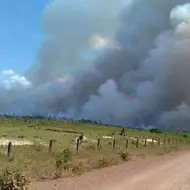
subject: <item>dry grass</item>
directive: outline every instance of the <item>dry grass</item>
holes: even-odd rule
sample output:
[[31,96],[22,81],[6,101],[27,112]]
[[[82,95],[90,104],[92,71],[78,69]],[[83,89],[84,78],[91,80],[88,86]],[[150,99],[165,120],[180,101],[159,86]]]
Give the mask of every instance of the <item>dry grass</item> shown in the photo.
[[[148,131],[141,131],[129,129],[125,129],[126,136],[122,136],[118,135],[121,129],[114,127],[108,127],[83,124],[67,124],[62,121],[36,120],[26,120],[28,121],[13,119],[0,119],[0,142],[4,139],[9,139],[4,145],[0,145],[0,164],[1,168],[6,168],[6,167],[18,169],[22,171],[32,180],[46,180],[74,175],[79,175],[87,171],[122,163],[131,159],[142,158],[152,155],[161,155],[169,152],[187,148],[190,146],[186,143],[178,143],[182,140],[185,142],[189,137],[181,133],[163,133],[159,134],[155,133],[151,133]],[[76,137],[83,133],[87,140],[80,144],[78,153],[76,150]],[[7,158],[7,145],[8,141],[15,142],[12,151],[11,157]],[[69,149],[72,158],[65,162],[62,154],[64,149]],[[53,140],[53,145],[51,153],[48,152],[49,140]],[[153,144],[152,141],[147,141],[147,146],[145,146],[144,138],[157,139]],[[116,145],[113,150],[113,138],[108,138],[105,136],[112,136],[116,141]],[[100,147],[97,149],[97,139],[100,138]],[[177,140],[179,142],[172,141],[168,144],[168,138]],[[136,144],[136,138],[139,138],[138,148]],[[22,145],[18,145],[16,141],[23,142]],[[30,144],[24,145],[24,142],[31,142]],[[128,139],[128,146],[126,149],[126,142]],[[160,146],[157,142],[160,137]],[[164,138],[166,138],[166,142],[164,145]],[[113,137],[112,134],[116,134]],[[107,138],[102,138],[104,136]]]

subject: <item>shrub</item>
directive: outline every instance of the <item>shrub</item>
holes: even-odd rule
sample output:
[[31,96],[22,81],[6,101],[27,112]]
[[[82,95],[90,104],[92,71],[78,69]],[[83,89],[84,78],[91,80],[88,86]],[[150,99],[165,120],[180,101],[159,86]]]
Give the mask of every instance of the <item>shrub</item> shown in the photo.
[[41,138],[38,136],[33,136],[33,138],[37,139]]
[[44,147],[40,145],[35,145],[35,148],[37,152],[42,152],[44,149]]
[[56,161],[56,168],[57,170],[55,176],[56,174],[56,178],[61,177],[63,169],[64,171],[68,171],[70,167],[70,166],[69,162],[72,161],[72,153],[69,149],[65,149],[61,154],[57,156]]
[[181,135],[185,138],[187,138],[189,136],[186,134]]
[[82,146],[87,150],[95,150],[96,148],[96,144],[92,143],[88,143],[90,142],[86,143]]
[[70,149],[67,149],[63,150],[63,151],[59,156],[59,157],[62,161],[63,164],[65,164],[69,162],[70,161],[72,161],[72,151],[71,153]]
[[98,160],[98,168],[101,168],[108,167],[109,163],[107,159],[105,158],[100,158],[102,159]]
[[159,130],[161,129],[155,128],[149,130],[151,131],[149,132],[154,133],[163,133]]
[[68,171],[70,167],[69,163],[64,163],[62,159],[61,158],[57,158],[56,161],[56,166],[57,170],[63,171],[61,170]]
[[1,190],[27,190],[27,187],[29,183],[29,181],[24,175],[19,172],[21,171],[15,170],[6,169],[3,171],[2,172],[0,176],[0,184]]
[[77,174],[75,175],[80,175],[84,172],[85,168],[83,164],[84,163],[79,163],[75,165],[72,169],[72,173]]
[[27,137],[23,135],[19,135],[18,138],[22,139]]
[[130,159],[130,154],[127,152],[122,152],[122,151],[118,153],[120,157],[123,161],[129,161]]

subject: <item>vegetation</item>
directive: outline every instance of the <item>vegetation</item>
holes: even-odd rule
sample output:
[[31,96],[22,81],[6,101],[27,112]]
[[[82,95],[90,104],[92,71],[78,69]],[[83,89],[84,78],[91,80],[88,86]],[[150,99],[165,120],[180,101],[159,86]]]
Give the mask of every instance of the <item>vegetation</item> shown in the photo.
[[[0,118],[0,169],[2,169],[1,176],[1,182],[0,186],[8,184],[13,184],[10,181],[18,181],[13,179],[25,179],[20,174],[24,172],[27,178],[31,180],[47,180],[61,177],[65,177],[74,175],[78,175],[91,170],[121,163],[137,157],[141,157],[155,155],[161,155],[173,151],[189,148],[189,143],[190,137],[188,132],[176,133],[172,133],[162,132],[157,129],[151,130],[138,130],[125,128],[125,130],[117,126],[118,127],[104,125],[100,122],[93,122],[86,120],[78,121],[78,122],[70,120],[57,120],[54,118],[47,118],[16,117],[4,116]],[[12,143],[12,151],[9,159],[7,156],[7,145],[10,140]],[[76,139],[76,138],[83,134],[83,138],[80,142],[77,152]],[[5,168],[14,168],[13,172],[8,172]],[[52,148],[49,147],[50,140],[52,140]],[[29,182],[24,180],[23,184]],[[15,171],[19,168],[19,173]],[[6,181],[9,177],[12,180],[10,180]],[[115,146],[113,143],[115,138]]]
[[159,130],[161,129],[155,128],[149,130],[151,131],[149,132],[154,133],[163,133]]
[[119,154],[121,159],[124,161],[129,161],[130,159],[130,154],[128,152],[124,152],[122,151],[117,154]]
[[6,169],[2,171],[0,177],[0,184],[1,190],[27,190],[27,185],[29,184],[29,180],[18,170],[8,169]]

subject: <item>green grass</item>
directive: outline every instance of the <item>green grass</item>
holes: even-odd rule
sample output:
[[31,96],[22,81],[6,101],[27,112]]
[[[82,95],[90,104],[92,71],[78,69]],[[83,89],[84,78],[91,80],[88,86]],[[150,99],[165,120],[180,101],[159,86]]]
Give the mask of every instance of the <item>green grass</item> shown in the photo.
[[[27,120],[14,118],[10,119],[4,118],[0,118],[0,138],[20,140],[28,140],[34,142],[34,145],[13,146],[11,158],[7,158],[7,146],[0,146],[0,169],[8,167],[19,169],[24,172],[25,172],[28,177],[35,180],[46,180],[62,176],[64,177],[72,175],[80,174],[86,171],[111,165],[118,164],[123,162],[119,153],[123,154],[128,153],[132,155],[130,159],[141,158],[152,155],[161,155],[169,152],[188,148],[189,144],[185,141],[189,141],[189,133],[163,133],[159,134],[155,133],[151,133],[148,131],[140,131],[132,129],[126,129],[125,132],[126,136],[125,137],[118,135],[121,129],[116,127],[109,127],[86,124],[69,124],[65,121],[47,120]],[[72,153],[72,160],[68,164],[69,170],[63,170],[58,172],[56,166],[56,160],[63,150],[69,148]],[[79,150],[77,153],[75,138],[82,133],[89,139],[79,146]],[[148,143],[146,148],[143,142],[144,138],[148,138],[161,139],[161,145]],[[116,146],[114,150],[112,146],[113,140],[111,139],[102,139],[101,136],[109,136],[113,134],[116,141]],[[126,139],[129,137],[139,138],[139,146],[137,149],[135,140],[129,139],[128,149],[126,146]],[[48,151],[49,140],[56,140],[53,144],[52,151],[50,154]],[[101,148],[97,149],[97,139],[100,138],[100,142]],[[163,144],[165,138],[166,140],[171,139],[171,143]],[[178,140],[177,144],[172,142],[172,139]],[[181,139],[184,143],[179,143]]]

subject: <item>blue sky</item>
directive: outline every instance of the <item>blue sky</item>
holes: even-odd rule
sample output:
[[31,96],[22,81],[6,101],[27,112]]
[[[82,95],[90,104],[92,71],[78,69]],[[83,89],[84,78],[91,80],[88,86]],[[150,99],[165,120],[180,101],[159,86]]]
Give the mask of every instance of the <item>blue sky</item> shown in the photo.
[[41,14],[44,8],[51,0],[0,0],[0,59],[0,69],[13,69],[16,73],[23,74],[30,64],[32,64],[35,60],[35,56],[37,51],[40,46],[42,39],[42,35],[40,26],[40,22]]

